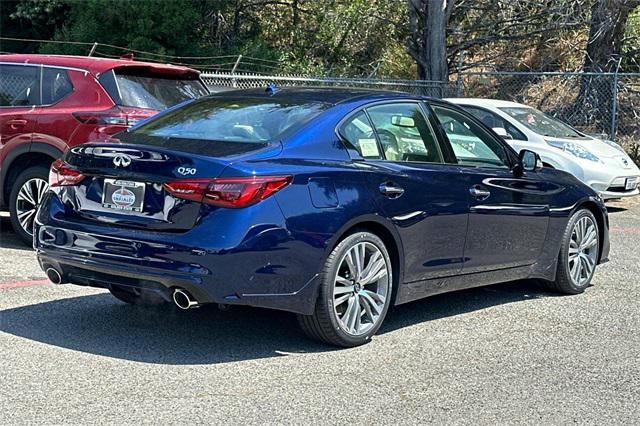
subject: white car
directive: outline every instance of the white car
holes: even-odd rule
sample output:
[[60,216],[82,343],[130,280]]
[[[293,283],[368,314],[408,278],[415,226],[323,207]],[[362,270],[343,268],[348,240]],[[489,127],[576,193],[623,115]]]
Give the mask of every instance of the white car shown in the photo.
[[599,139],[583,134],[555,118],[551,117],[536,109],[522,104],[502,100],[467,98],[449,98],[448,101],[461,106],[506,140],[517,151],[527,149],[538,152],[545,166],[569,172],[591,187],[604,199],[615,199],[639,194],[640,170],[619,145],[612,141]]

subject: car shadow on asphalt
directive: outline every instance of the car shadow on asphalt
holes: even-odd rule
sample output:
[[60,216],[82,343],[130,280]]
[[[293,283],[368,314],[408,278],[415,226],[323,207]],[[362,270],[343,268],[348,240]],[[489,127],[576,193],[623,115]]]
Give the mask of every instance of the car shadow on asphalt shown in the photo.
[[23,250],[27,251],[32,250],[32,248],[24,244],[13,231],[10,221],[9,217],[0,217],[0,248]]
[[[58,300],[0,311],[0,331],[24,338],[78,351],[116,358],[149,363],[183,365],[223,363],[288,355],[292,353],[307,353],[331,351],[337,349],[307,339],[297,327],[295,316],[289,313],[236,306],[227,312],[220,311],[213,305],[185,312],[170,308],[146,308],[124,305],[107,293]],[[396,307],[391,311],[378,334],[384,334],[408,326],[475,311],[498,305],[552,296],[535,283],[526,280],[440,295]]]

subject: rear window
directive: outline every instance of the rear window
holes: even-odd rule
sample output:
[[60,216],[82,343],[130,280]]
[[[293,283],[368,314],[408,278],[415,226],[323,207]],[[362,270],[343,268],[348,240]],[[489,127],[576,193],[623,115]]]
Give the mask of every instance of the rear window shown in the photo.
[[140,135],[164,139],[183,139],[209,141],[248,142],[261,143],[279,140],[284,133],[297,128],[330,106],[326,104],[317,102],[299,102],[288,100],[276,100],[265,96],[265,98],[207,98],[191,103],[152,120],[130,131],[131,136]]
[[190,99],[196,99],[209,93],[199,79],[185,79],[148,75],[132,74],[116,69],[103,74],[99,79],[102,85],[117,105],[158,110],[162,110]]

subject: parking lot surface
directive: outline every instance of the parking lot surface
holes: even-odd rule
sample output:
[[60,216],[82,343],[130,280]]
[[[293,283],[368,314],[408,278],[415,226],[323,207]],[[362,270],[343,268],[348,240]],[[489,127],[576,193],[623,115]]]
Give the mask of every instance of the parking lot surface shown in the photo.
[[246,423],[544,423],[638,423],[640,411],[640,201],[634,200],[610,204],[612,260],[598,268],[592,287],[580,296],[557,296],[533,282],[516,282],[433,297],[393,309],[378,335],[366,346],[341,351],[305,339],[291,314],[240,307],[225,313],[212,306],[182,313],[171,309],[146,309],[127,306],[101,290],[47,284],[31,250],[20,245],[12,233],[6,216],[0,218],[0,424],[47,423]]

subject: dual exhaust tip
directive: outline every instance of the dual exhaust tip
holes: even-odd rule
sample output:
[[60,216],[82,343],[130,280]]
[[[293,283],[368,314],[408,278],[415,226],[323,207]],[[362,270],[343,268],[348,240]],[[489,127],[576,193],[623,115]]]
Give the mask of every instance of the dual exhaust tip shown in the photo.
[[63,280],[62,276],[57,270],[52,267],[51,267],[45,270],[45,272],[49,280],[54,284],[62,284]]
[[182,289],[178,288],[173,291],[173,300],[176,305],[179,308],[184,310],[196,308],[200,306],[200,305],[189,293]]
[[[200,306],[197,300],[194,299],[189,293],[182,289],[178,288],[173,291],[173,301],[178,308],[185,310],[196,308]],[[63,278],[60,272],[58,272],[54,267],[49,267],[45,272],[49,280],[54,284],[63,284]]]

